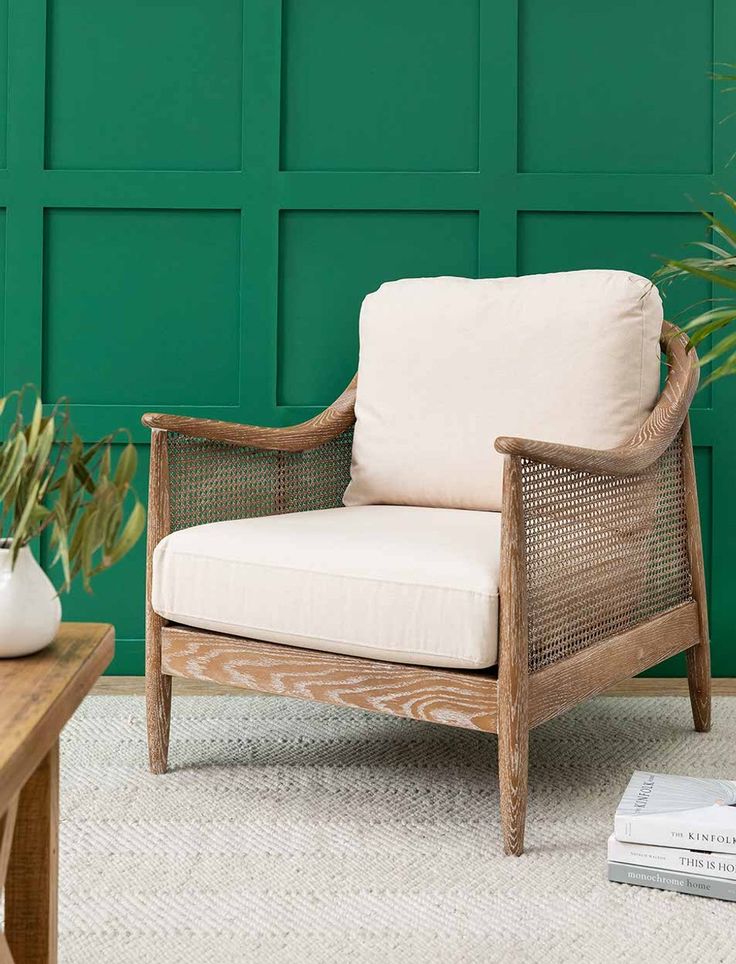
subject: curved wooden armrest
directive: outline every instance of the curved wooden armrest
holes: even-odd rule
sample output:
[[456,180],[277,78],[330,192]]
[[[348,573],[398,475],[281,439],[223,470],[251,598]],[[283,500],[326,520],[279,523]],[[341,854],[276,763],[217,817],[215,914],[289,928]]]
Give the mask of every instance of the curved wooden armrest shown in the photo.
[[669,370],[664,388],[653,411],[639,430],[630,440],[613,449],[599,450],[513,437],[498,437],[495,442],[495,450],[502,454],[519,457],[575,471],[581,471],[596,475],[626,476],[641,473],[660,458],[674,440],[683,425],[699,379],[699,366],[696,352],[687,350],[687,337],[674,326],[665,322],[662,329],[661,344],[667,355]]
[[357,379],[356,375],[337,400],[324,411],[303,423],[284,428],[262,427],[209,419],[153,413],[147,413],[142,418],[142,423],[147,427],[230,444],[268,450],[298,452],[315,448],[335,438],[354,423],[354,409]]

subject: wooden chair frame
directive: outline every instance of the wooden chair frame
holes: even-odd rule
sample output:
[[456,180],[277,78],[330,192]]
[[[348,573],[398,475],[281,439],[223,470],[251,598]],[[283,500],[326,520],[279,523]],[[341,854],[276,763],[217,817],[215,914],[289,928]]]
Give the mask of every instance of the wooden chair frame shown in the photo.
[[[161,414],[146,414],[142,422],[152,430],[147,566],[146,683],[150,768],[157,774],[167,770],[172,676],[186,677],[498,734],[501,819],[505,852],[517,855],[522,853],[527,802],[528,732],[581,702],[685,650],[695,730],[708,731],[711,719],[710,650],[700,528],[688,410],[698,383],[698,359],[679,330],[665,323],[661,341],[670,365],[667,381],[653,413],[630,441],[614,449],[602,451],[510,437],[497,438],[495,448],[504,455],[498,666],[486,671],[448,670],[345,656],[241,638],[170,624],[152,610],[150,600],[153,548],[171,530],[168,442],[182,436],[261,452],[306,453],[334,440],[353,426],[356,378],[330,408],[306,422],[289,428],[267,428]],[[556,586],[575,586],[571,599],[584,623],[595,615],[593,630],[556,633],[562,649],[539,648],[532,640],[541,625],[552,625],[540,603],[538,559],[532,542],[542,527],[560,541],[585,530],[592,546],[612,537],[625,547],[631,532],[650,534],[662,526],[653,504],[665,487],[682,519],[681,534],[659,536],[658,553],[680,539],[685,588],[673,603],[650,604],[641,620],[634,616],[623,628],[604,613],[605,600],[619,584],[643,596],[652,592],[660,570],[650,564],[628,574],[620,571],[628,555],[617,552],[571,565],[563,552],[552,575]],[[604,503],[613,506],[608,522],[568,521],[574,507],[555,508],[533,471],[562,485],[555,492],[577,491],[589,509]],[[600,485],[614,492],[634,484],[627,512],[616,508],[616,498],[599,499]],[[668,458],[666,472],[650,482]],[[631,505],[635,505],[637,518],[631,523]]]

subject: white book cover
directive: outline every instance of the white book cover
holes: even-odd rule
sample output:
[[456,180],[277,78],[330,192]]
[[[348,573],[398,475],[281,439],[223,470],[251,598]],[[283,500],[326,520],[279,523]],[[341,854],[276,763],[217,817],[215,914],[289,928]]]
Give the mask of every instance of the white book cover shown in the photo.
[[736,855],[723,854],[656,845],[623,842],[616,839],[615,835],[611,835],[608,842],[608,860],[612,862],[635,865],[669,871],[709,876],[736,882]]
[[635,771],[615,814],[614,835],[619,841],[650,844],[692,850],[736,854],[736,781],[702,778]]

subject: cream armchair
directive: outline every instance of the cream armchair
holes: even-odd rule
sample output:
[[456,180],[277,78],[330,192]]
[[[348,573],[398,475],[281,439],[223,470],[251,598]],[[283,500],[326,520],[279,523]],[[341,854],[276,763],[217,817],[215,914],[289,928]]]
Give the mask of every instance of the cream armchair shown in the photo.
[[[385,285],[363,303],[359,376],[325,412],[294,428],[265,428],[160,414],[143,417],[152,432],[149,512],[146,671],[150,767],[159,774],[167,767],[172,676],[187,677],[498,734],[501,819],[505,851],[519,855],[524,847],[529,731],[588,698],[685,650],[695,729],[710,727],[710,660],[702,555],[688,410],[698,379],[698,360],[677,330],[661,321],[661,302],[648,282],[622,272],[576,272],[522,279],[422,279]],[[670,368],[664,390],[659,394],[658,336]],[[535,436],[563,441],[535,441],[512,434],[521,426]]]

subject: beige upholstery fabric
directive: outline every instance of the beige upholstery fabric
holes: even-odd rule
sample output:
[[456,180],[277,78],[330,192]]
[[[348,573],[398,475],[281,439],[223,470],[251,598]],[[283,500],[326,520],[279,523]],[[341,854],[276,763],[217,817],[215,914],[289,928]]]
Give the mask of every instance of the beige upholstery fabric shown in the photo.
[[502,434],[607,449],[626,441],[640,426],[656,402],[659,384],[659,339],[663,312],[658,292],[646,279],[621,271],[593,270],[502,279],[427,278],[389,282],[364,300],[360,321],[360,354],[352,474],[344,499],[346,505],[393,504],[501,510],[502,458],[493,450],[494,439]]
[[496,662],[500,528],[500,516],[495,513],[393,506],[369,506],[314,511],[204,525],[171,533],[156,547],[153,563],[153,609],[166,618],[187,625],[243,636],[346,654],[434,666],[481,668]]

